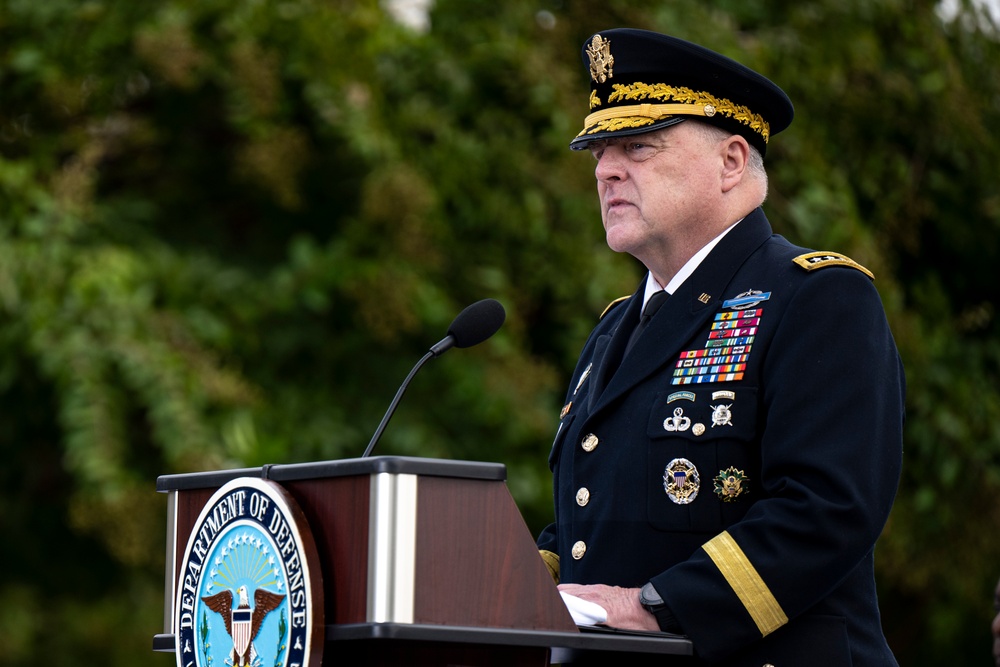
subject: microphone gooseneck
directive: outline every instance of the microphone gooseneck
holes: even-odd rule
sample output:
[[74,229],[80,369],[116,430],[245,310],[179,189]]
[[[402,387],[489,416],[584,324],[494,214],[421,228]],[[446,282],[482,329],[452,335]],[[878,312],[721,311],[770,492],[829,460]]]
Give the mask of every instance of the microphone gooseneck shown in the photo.
[[493,299],[484,299],[468,306],[456,316],[449,328],[446,337],[434,345],[430,349],[411,370],[401,385],[361,458],[368,458],[382,434],[411,380],[422,366],[431,359],[440,356],[452,347],[465,348],[473,346],[485,341],[497,332],[505,320],[505,310],[499,302]]

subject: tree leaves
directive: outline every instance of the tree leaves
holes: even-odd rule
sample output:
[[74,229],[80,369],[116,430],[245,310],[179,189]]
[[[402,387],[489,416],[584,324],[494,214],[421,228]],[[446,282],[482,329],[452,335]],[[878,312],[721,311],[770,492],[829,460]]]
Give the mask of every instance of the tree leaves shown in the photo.
[[[797,118],[769,147],[769,216],[779,232],[804,245],[844,252],[874,270],[909,376],[906,462],[899,499],[878,551],[884,622],[902,663],[918,665],[943,658],[971,663],[988,622],[989,592],[1000,569],[1000,538],[994,535],[1000,456],[999,342],[993,282],[1000,251],[1000,204],[993,174],[1000,147],[991,129],[1000,125],[1000,44],[982,21],[942,20],[931,3],[890,0],[874,2],[635,2],[623,7],[601,3],[437,1],[425,32],[398,23],[376,2],[290,0],[130,3],[10,0],[0,22],[0,345],[0,393],[4,397],[0,452],[8,462],[0,518],[12,544],[33,542],[0,592],[0,606],[15,604],[32,619],[17,621],[23,637],[63,627],[45,655],[52,665],[78,663],[72,649],[115,627],[131,648],[100,659],[106,665],[144,660],[159,608],[162,506],[151,488],[158,473],[359,456],[404,374],[465,305],[488,295],[504,302],[509,317],[502,331],[482,347],[452,353],[421,371],[379,447],[379,452],[497,461],[508,465],[510,487],[533,530],[549,521],[551,494],[545,460],[569,372],[585,337],[608,301],[633,290],[642,273],[634,261],[606,250],[593,191],[593,162],[566,149],[586,112],[586,75],[579,61],[579,45],[592,31],[631,24],[698,41],[761,70],[790,92]],[[81,612],[79,571],[110,572],[94,606]],[[121,618],[124,598],[155,609],[144,617]],[[66,553],[48,546],[69,543],[79,566],[60,569]],[[30,649],[20,643],[12,664],[32,664]],[[74,615],[85,613],[102,631],[91,636]]]

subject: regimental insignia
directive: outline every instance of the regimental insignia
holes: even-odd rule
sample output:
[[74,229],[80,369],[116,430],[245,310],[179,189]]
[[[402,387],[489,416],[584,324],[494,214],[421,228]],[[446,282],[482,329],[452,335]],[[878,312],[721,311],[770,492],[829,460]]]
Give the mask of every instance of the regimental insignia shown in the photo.
[[673,416],[666,419],[663,425],[665,430],[669,432],[683,432],[688,430],[691,426],[691,419],[684,415],[683,408],[678,407],[674,409]]
[[244,666],[251,667],[317,666],[321,664],[324,636],[322,589],[316,547],[303,515],[292,497],[274,482],[257,478],[237,478],[222,486],[206,503],[192,529],[178,577],[173,623],[176,636],[176,658],[178,667]]
[[733,426],[732,421],[732,414],[730,410],[732,404],[725,405],[721,404],[717,406],[709,406],[713,409],[712,420],[712,427],[721,426]]
[[733,502],[739,497],[744,494],[749,493],[749,479],[742,470],[738,470],[734,466],[720,472],[714,479],[714,490],[717,496],[724,502]]
[[860,271],[874,281],[874,274],[868,269],[846,256],[839,253],[822,251],[824,252],[813,252],[800,255],[794,258],[793,262],[805,270],[810,271],[831,266],[843,266],[853,268]]
[[697,497],[700,487],[700,479],[698,471],[692,462],[683,458],[675,458],[667,464],[663,477],[663,485],[666,493],[672,502],[683,505],[689,504]]
[[604,39],[601,35],[597,34],[593,38],[586,51],[590,62],[590,73],[593,80],[598,83],[604,83],[609,79],[613,77],[613,71],[614,59],[610,52],[610,41]]
[[749,290],[738,295],[734,298],[723,301],[722,307],[737,310],[744,310],[755,307],[764,301],[769,300],[772,292],[764,292],[757,290]]

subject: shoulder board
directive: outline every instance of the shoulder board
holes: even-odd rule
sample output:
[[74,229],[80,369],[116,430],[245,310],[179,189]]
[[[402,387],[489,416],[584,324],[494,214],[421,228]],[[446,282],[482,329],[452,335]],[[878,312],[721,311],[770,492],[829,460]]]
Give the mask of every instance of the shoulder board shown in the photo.
[[812,252],[800,255],[794,258],[793,262],[807,271],[811,271],[831,266],[844,266],[856,269],[867,275],[870,279],[874,280],[874,274],[869,270],[843,254],[832,252],[820,251],[822,252]]
[[623,296],[616,299],[609,304],[601,314],[599,319],[603,319],[606,314],[614,308],[618,304],[629,299],[631,295],[626,295],[628,296]]

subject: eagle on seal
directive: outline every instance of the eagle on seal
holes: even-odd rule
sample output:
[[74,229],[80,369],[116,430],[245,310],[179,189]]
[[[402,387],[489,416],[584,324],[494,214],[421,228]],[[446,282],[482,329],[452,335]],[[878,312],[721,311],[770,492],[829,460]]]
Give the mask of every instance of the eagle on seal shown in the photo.
[[208,607],[222,616],[225,622],[227,633],[233,639],[232,666],[252,666],[257,654],[253,641],[258,633],[266,615],[279,606],[286,596],[277,594],[259,588],[254,591],[254,606],[250,606],[248,588],[243,585],[238,588],[239,603],[236,608],[232,609],[233,595],[228,589],[212,596],[200,598]]

